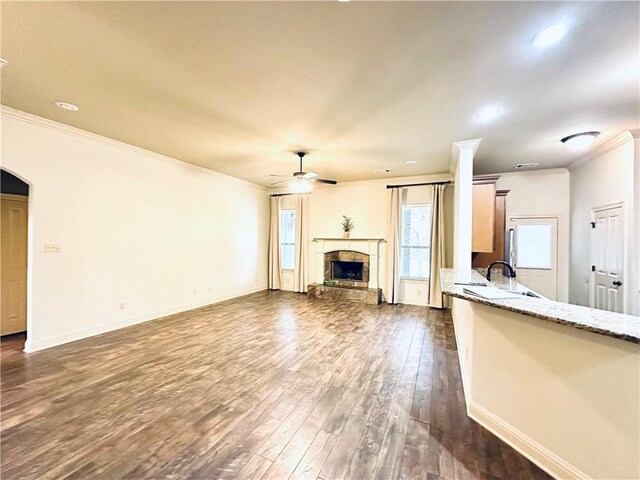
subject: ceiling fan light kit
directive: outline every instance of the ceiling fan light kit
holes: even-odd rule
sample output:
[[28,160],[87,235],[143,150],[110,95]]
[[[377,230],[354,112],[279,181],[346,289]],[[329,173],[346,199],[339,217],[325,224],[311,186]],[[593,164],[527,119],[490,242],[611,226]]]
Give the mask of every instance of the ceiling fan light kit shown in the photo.
[[[299,171],[292,173],[293,179],[291,180],[284,180],[271,184],[271,186],[278,186],[287,183],[292,190],[296,193],[305,193],[311,191],[311,186],[310,182],[315,182],[333,185],[338,184],[336,180],[320,178],[318,173],[314,172],[303,172],[303,159],[307,152],[300,151],[295,153],[299,158]],[[270,177],[285,177],[287,176],[271,174]]]

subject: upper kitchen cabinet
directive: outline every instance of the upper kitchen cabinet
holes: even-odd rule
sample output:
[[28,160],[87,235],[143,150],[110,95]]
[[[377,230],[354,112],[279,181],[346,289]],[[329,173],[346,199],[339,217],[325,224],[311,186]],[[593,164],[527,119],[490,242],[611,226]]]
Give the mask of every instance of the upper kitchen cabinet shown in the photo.
[[489,253],[494,251],[495,245],[496,197],[496,183],[498,176],[482,177],[474,178],[473,191],[472,220],[472,252],[477,253]]

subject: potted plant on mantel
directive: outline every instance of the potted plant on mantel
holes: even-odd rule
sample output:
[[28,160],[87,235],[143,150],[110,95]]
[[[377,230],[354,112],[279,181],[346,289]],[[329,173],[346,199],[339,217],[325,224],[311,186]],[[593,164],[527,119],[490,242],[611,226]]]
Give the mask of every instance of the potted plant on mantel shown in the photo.
[[346,215],[342,215],[343,219],[341,223],[341,226],[344,233],[343,234],[343,238],[350,238],[350,233],[354,228],[355,224],[354,226],[353,220],[352,218]]

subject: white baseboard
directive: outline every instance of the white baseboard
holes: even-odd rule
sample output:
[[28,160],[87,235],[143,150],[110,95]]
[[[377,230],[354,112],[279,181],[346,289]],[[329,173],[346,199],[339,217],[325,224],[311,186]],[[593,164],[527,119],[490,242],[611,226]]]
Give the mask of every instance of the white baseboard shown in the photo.
[[199,308],[267,289],[266,285],[262,286],[256,287],[223,295],[202,301],[167,309],[120,321],[96,326],[90,328],[69,333],[61,336],[34,341],[27,340],[25,344],[24,351],[30,353],[38,351],[112,331],[153,320],[194,309]]
[[467,401],[467,408],[468,416],[494,434],[555,478],[560,479],[589,479],[590,477],[581,471],[512,426],[496,416],[476,403]]

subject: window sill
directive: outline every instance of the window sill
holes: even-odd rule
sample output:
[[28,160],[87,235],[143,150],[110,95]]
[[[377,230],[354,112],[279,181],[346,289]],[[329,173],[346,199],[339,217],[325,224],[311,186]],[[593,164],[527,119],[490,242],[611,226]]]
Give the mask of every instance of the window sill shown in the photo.
[[281,269],[282,274],[283,273],[294,272],[294,269]]

